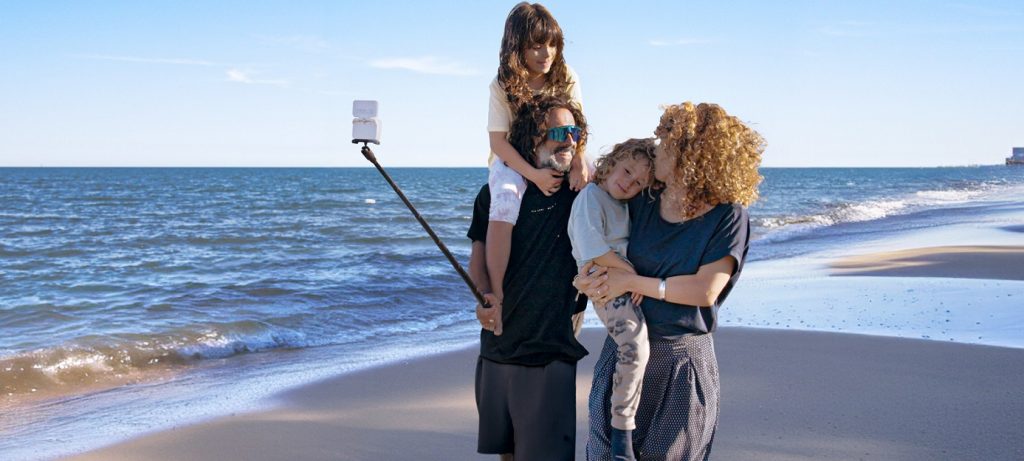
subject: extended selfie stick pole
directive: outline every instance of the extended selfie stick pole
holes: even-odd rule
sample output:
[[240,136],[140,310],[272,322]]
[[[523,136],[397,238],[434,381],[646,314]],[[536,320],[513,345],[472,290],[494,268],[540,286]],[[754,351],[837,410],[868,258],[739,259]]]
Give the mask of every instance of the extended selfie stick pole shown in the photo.
[[397,185],[379,163],[376,159],[374,154],[368,145],[368,141],[357,140],[353,140],[353,143],[363,142],[361,151],[365,158],[373,164],[395,191],[436,244],[448,259],[452,266],[460,275],[480,305],[486,308],[491,307],[476,287],[469,276],[428,224],[421,216]]

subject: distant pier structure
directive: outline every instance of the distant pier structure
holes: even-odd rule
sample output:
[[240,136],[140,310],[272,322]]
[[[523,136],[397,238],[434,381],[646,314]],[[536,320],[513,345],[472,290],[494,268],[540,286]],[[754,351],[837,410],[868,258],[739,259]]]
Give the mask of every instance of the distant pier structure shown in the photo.
[[1006,159],[1006,165],[1024,165],[1024,147],[1012,147],[1012,155]]

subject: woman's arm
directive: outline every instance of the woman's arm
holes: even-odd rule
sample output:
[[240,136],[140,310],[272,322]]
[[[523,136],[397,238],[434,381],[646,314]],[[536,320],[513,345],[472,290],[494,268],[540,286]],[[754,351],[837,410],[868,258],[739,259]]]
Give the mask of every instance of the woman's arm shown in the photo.
[[[736,265],[735,259],[731,256],[726,256],[716,261],[700,266],[696,274],[690,275],[673,276],[666,279],[665,293],[665,300],[672,303],[704,307],[713,305],[730,279]],[[646,296],[658,299],[660,279],[652,277],[642,277],[634,275],[627,275],[623,281],[630,291],[638,292]],[[608,278],[613,279],[617,274]]]
[[[726,256],[718,260],[701,266],[696,274],[675,276],[666,279],[665,300],[672,303],[702,307],[712,306],[731,277],[736,266],[736,260],[731,256]],[[620,269],[609,269],[602,275],[596,273],[591,277],[585,277],[582,273],[577,283],[578,288],[590,298],[602,303],[628,292],[638,293],[650,298],[661,299],[659,287],[661,279],[652,277],[645,277],[629,273]]]
[[593,263],[599,266],[624,270],[629,272],[635,274],[635,269],[615,252],[610,250],[606,253],[592,260]]
[[[610,251],[591,261],[598,266],[610,269],[615,269],[624,270],[632,274],[636,273],[634,268],[623,258],[613,251]],[[631,295],[632,300],[635,305],[639,305],[643,299],[643,295],[634,291]]]

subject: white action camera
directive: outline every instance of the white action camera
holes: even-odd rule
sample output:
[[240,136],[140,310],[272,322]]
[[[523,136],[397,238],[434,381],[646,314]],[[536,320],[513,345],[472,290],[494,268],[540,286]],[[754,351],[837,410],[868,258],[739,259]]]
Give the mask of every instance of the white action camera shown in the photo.
[[353,100],[353,126],[352,133],[353,143],[367,143],[380,144],[381,128],[381,121],[377,118],[378,106],[378,102],[373,100]]

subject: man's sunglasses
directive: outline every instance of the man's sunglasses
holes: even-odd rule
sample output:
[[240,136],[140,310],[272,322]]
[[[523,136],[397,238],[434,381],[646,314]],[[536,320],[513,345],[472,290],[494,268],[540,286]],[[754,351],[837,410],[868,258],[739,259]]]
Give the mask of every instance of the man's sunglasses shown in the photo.
[[578,142],[582,134],[582,128],[575,125],[565,125],[567,126],[562,126],[551,128],[547,130],[547,135],[549,139],[558,142],[565,142],[567,138],[571,136],[573,142]]

